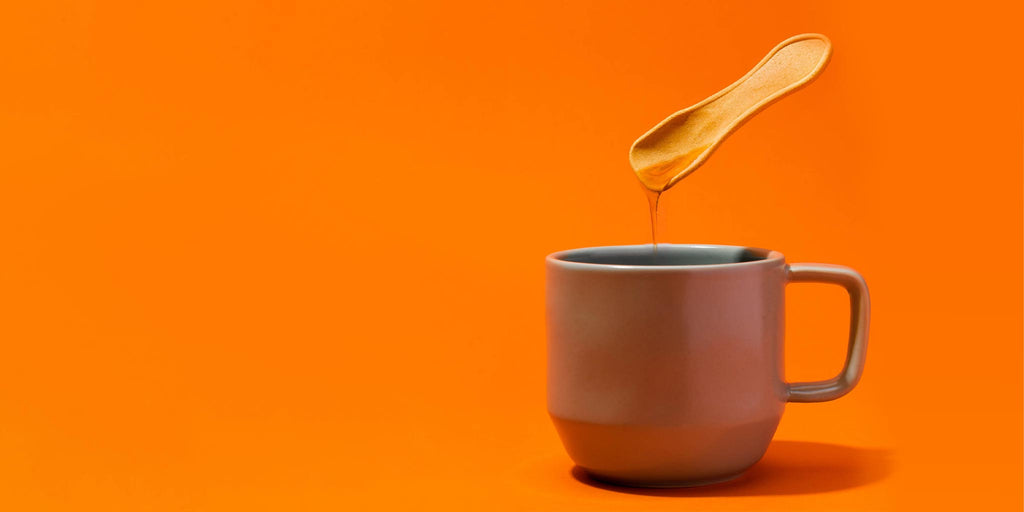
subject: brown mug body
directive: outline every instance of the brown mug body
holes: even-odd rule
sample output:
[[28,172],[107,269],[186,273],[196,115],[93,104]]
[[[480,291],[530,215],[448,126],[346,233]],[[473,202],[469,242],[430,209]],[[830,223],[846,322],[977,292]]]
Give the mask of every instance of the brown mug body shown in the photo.
[[[690,486],[727,480],[740,474],[762,458],[777,427],[787,401],[821,401],[835,399],[854,387],[863,367],[867,328],[867,291],[860,276],[845,267],[825,265],[788,266],[779,252],[745,247],[659,244],[656,256],[650,245],[588,248],[551,254],[547,259],[548,409],[566,450],[575,463],[596,479],[632,486]],[[786,283],[800,280],[838,283],[850,290],[853,315],[849,355],[843,371],[833,380],[812,383],[786,384],[783,369],[784,295]]]

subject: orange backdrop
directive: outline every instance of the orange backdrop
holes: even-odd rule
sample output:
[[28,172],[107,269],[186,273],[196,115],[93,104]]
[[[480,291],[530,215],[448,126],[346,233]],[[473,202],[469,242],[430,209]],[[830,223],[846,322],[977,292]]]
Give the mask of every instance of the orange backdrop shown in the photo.
[[[278,2],[16,2],[6,6],[0,25],[0,500],[3,510],[320,510],[393,508],[574,510],[751,509],[811,510],[940,508],[1019,509],[1022,504],[1022,112],[1020,11],[981,2],[903,4],[899,2],[534,2],[390,3]],[[666,241],[757,245],[782,250],[790,261],[843,263],[861,271],[871,286],[874,310],[866,374],[853,394],[828,404],[790,404],[767,458],[739,483],[689,491],[626,491],[578,482],[545,412],[544,393],[543,256],[558,249],[649,241],[646,202],[626,161],[629,144],[657,121],[738,79],[780,40],[808,30],[827,34],[836,46],[832,64],[815,84],[775,105],[732,136],[703,168],[664,196],[662,234]],[[801,284],[789,290],[787,374],[791,380],[828,378],[842,365],[847,309],[841,289]]]

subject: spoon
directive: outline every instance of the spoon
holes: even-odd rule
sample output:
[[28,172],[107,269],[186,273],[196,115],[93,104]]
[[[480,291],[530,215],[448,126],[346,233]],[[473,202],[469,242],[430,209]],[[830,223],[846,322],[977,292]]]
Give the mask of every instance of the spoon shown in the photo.
[[831,43],[825,36],[818,34],[801,34],[783,41],[768,53],[755,67],[739,80],[697,104],[674,113],[636,140],[630,150],[630,163],[643,185],[652,192],[663,192],[698,168],[724,139],[749,119],[774,102],[808,84],[818,76],[829,61],[832,51]]

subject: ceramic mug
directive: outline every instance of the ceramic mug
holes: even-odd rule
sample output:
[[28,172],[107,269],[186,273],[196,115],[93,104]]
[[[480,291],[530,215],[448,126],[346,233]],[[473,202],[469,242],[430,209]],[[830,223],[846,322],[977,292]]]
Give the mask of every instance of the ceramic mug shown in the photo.
[[[849,392],[860,379],[865,359],[869,317],[869,295],[864,279],[851,268],[819,264],[787,264],[779,252],[746,247],[658,244],[656,256],[649,245],[586,248],[555,253],[547,256],[548,409],[570,458],[593,478],[621,485],[664,487],[690,486],[724,481],[740,475],[764,455],[787,403],[831,401]],[[786,383],[783,379],[784,288],[790,282],[820,282],[840,285],[850,293],[851,315],[848,351],[844,367],[836,378],[820,382]]]

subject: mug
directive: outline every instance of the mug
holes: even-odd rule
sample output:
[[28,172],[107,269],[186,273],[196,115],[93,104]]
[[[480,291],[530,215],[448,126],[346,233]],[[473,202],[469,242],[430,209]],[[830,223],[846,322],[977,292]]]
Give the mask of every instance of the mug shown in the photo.
[[[651,245],[595,247],[553,253],[547,257],[548,411],[571,459],[594,479],[624,486],[677,487],[708,484],[736,478],[764,456],[787,402],[816,402],[833,400],[849,392],[860,379],[865,361],[869,316],[869,294],[863,277],[848,267],[819,264],[788,264],[779,252],[749,247],[659,244],[654,252]],[[837,377],[819,382],[786,383],[783,378],[784,288],[790,282],[836,283],[850,292],[851,316],[848,350],[844,367]]]

